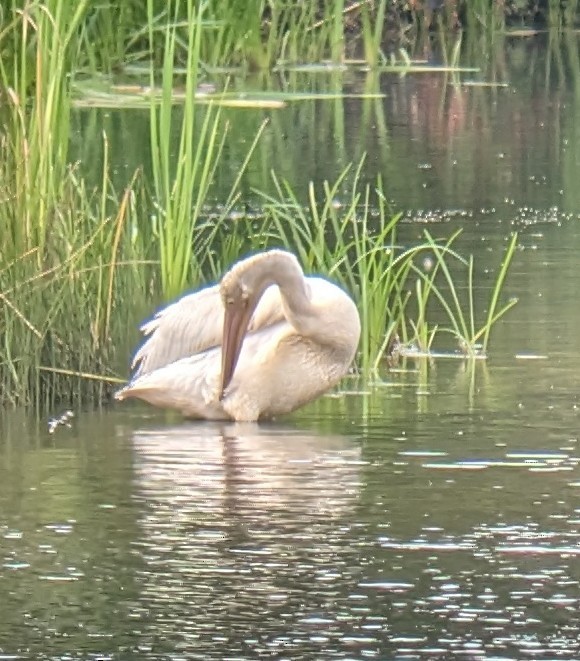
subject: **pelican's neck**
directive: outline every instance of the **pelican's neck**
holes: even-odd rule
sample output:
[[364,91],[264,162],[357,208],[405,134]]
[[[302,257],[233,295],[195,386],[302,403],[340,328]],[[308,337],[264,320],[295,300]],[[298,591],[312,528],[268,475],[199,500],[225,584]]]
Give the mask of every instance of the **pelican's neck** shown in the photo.
[[290,310],[300,310],[309,304],[308,289],[304,274],[295,256],[282,250],[271,250],[248,258],[234,265],[221,281],[220,289],[225,302],[238,297],[249,298],[256,305],[264,292],[269,286],[274,284],[279,287],[283,298]]
[[268,266],[269,276],[266,277],[264,289],[271,284],[277,285],[280,291],[284,312],[287,320],[301,333],[301,326],[312,311],[312,305],[310,297],[310,289],[301,266],[293,254],[282,251],[272,251],[272,259]]
[[347,307],[346,314],[354,319],[353,332],[344,330],[344,322],[350,319],[341,319],[337,329],[337,316],[341,317],[341,310],[337,305],[337,299],[312,301],[311,288],[296,257],[291,253],[280,250],[272,250],[254,256],[237,263],[223,278],[220,287],[225,304],[243,300],[247,301],[248,319],[265,290],[271,285],[277,285],[280,291],[284,315],[289,323],[299,335],[311,338],[321,344],[342,348],[345,343],[349,348],[352,344],[351,334],[358,341],[358,314],[351,300],[345,295]]
[[321,324],[320,311],[312,302],[311,297],[310,286],[297,259],[293,254],[280,250],[273,250],[250,258],[247,269],[240,279],[242,286],[246,288],[251,297],[256,296],[256,304],[267,287],[274,285],[279,287],[284,315],[289,323],[300,335],[314,337],[324,333],[324,324]]

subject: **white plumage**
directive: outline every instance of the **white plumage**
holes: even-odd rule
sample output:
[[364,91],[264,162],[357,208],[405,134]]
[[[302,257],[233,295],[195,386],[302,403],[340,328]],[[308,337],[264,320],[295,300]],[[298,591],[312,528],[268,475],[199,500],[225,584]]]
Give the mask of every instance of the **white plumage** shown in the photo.
[[134,374],[130,383],[117,394],[118,399],[139,398],[159,407],[177,409],[189,418],[255,420],[292,411],[330,389],[345,375],[354,357],[360,334],[360,318],[352,299],[339,287],[324,279],[305,276],[296,258],[291,253],[272,249],[236,263],[217,285],[187,295],[163,309],[141,327],[148,337],[136,353],[133,362]]

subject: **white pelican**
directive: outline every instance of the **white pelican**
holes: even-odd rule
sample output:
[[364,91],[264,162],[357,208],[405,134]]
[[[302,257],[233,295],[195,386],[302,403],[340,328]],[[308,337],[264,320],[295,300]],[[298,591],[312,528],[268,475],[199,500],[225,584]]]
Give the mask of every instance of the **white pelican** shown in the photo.
[[226,273],[219,284],[185,296],[158,312],[154,318],[143,325],[142,330],[148,337],[135,355],[132,366],[136,370],[130,383],[116,394],[116,399],[139,398],[159,407],[175,409],[190,418],[221,419],[252,421],[292,411],[326,392],[345,375],[355,355],[360,335],[360,319],[354,301],[335,284],[321,278],[305,276],[295,256],[282,250],[269,250],[238,262]]

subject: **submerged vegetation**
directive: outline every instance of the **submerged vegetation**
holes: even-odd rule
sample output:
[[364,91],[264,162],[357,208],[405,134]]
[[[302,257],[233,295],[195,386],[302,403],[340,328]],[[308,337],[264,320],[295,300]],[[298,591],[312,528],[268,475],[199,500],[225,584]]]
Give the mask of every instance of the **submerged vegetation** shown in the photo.
[[[426,231],[418,245],[402,246],[398,241],[399,216],[390,211],[380,178],[370,185],[361,176],[362,159],[319,190],[312,185],[306,202],[276,172],[271,174],[274,192],[253,191],[260,204],[258,213],[244,213],[240,184],[265,127],[258,131],[220,207],[211,203],[210,190],[228,140],[228,127],[217,105],[199,106],[196,96],[202,71],[242,62],[255,67],[285,61],[316,61],[325,57],[342,62],[351,8],[342,0],[319,7],[316,3],[254,3],[218,2],[197,3],[192,0],[104,3],[13,0],[3,10],[0,37],[0,230],[4,239],[0,262],[0,403],[50,406],[57,401],[104,399],[118,379],[115,368],[124,363],[135,338],[134,323],[152,309],[152,302],[170,298],[187,288],[218,277],[230,263],[244,253],[280,244],[297,253],[306,270],[328,274],[352,291],[359,304],[364,328],[359,365],[365,371],[378,370],[384,356],[397,346],[428,353],[441,333],[450,333],[464,356],[485,353],[491,327],[512,304],[500,305],[499,296],[517,239],[509,243],[486,311],[473,309],[474,265],[456,253],[453,240],[438,242]],[[150,178],[137,169],[121,186],[111,176],[109,136],[103,134],[103,157],[98,186],[89,185],[84,164],[68,161],[71,114],[75,85],[85,77],[95,78],[120,67],[128,72],[133,65],[159,93],[146,100],[149,111]],[[387,2],[381,0],[373,5],[358,3],[367,60],[376,65]],[[182,87],[181,113],[174,113],[175,86]],[[458,277],[467,298],[459,296]],[[434,314],[438,324],[427,321]]]

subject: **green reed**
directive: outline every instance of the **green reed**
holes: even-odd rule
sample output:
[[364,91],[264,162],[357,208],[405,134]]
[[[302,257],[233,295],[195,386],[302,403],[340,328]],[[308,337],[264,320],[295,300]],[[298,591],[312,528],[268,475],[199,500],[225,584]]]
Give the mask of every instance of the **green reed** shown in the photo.
[[[474,297],[474,261],[471,255],[467,260],[457,253],[453,246],[460,233],[456,232],[444,242],[437,241],[425,230],[424,235],[425,239],[424,248],[429,257],[429,267],[425,269],[425,264],[413,264],[412,271],[416,277],[417,307],[417,318],[411,322],[415,335],[414,343],[421,352],[429,353],[436,335],[440,333],[451,334],[461,352],[468,356],[484,356],[487,352],[491,331],[498,320],[502,317],[516,304],[517,300],[511,299],[499,307],[499,301],[517,243],[517,234],[513,232],[494,281],[484,320],[479,326],[476,320],[483,315],[475,308]],[[447,321],[447,326],[429,326],[427,309],[434,302],[438,303]],[[459,265],[459,276],[456,272]]]
[[[59,190],[60,200],[52,209],[51,229],[43,244],[33,245],[13,258],[0,260],[0,325],[3,341],[0,351],[0,403],[32,403],[49,407],[61,399],[72,401],[104,397],[109,388],[106,384],[116,376],[111,371],[117,344],[124,347],[128,330],[124,316],[144,297],[146,265],[139,265],[140,259],[128,229],[142,213],[131,182],[122,196],[117,196],[107,181],[103,194],[87,190],[77,170],[72,167],[66,170]],[[109,201],[109,197],[119,201],[113,208]],[[54,370],[64,370],[69,374],[65,377]],[[88,380],[86,374],[102,377]],[[4,209],[2,213],[13,213],[15,209]]]
[[[421,244],[404,249],[398,245],[399,217],[390,210],[379,179],[374,185],[362,183],[362,161],[319,189],[310,184],[307,205],[281,177],[273,174],[274,194],[255,191],[262,204],[256,217],[234,217],[241,180],[265,125],[238,164],[238,174],[222,207],[216,211],[211,186],[228,132],[219,110],[193,103],[209,32],[224,28],[196,0],[148,1],[143,25],[131,31],[130,21],[143,16],[141,5],[131,2],[121,14],[110,13],[106,21],[99,12],[121,5],[59,2],[15,2],[6,15],[7,21],[0,34],[0,80],[2,97],[0,135],[0,222],[3,241],[0,264],[0,403],[52,406],[59,401],[94,401],[106,398],[117,378],[115,368],[125,363],[138,333],[132,320],[151,311],[151,300],[166,299],[206,280],[215,279],[243,253],[279,244],[297,253],[305,268],[340,281],[356,297],[364,324],[359,365],[365,374],[377,368],[396,333],[407,343],[417,342],[420,335],[429,347],[436,328],[428,321],[433,300],[449,311],[448,331],[461,338],[487,343],[491,327],[508,308],[500,304],[501,288],[510,262],[506,257],[495,296],[491,299],[486,327],[475,328],[470,307],[452,292],[459,287],[455,275],[446,265],[454,257],[450,245],[433,242],[428,235]],[[69,82],[77,67],[107,66],[94,35],[115,48],[109,62],[142,52],[150,66],[150,84],[161,85],[161,97],[150,100],[151,183],[142,181],[140,174],[130,175],[120,191],[112,186],[109,175],[109,146],[105,137],[101,181],[91,189],[80,166],[68,163],[71,97]],[[342,30],[344,2],[329,3],[326,15],[295,14],[291,25],[297,32],[285,42],[298,59],[302,48],[311,48],[317,33],[324,50],[338,60],[345,54]],[[426,253],[435,254],[442,283],[419,276],[418,266]],[[338,131],[344,122],[339,102],[330,109]],[[175,85],[185,88],[183,105],[175,106]],[[279,16],[270,20],[280,27],[285,23]],[[288,18],[297,6],[286,4]],[[416,319],[411,316],[415,308],[423,311]]]
[[[365,61],[375,67],[382,59],[384,28],[396,14],[399,18],[401,44],[407,44],[410,37],[405,24],[410,9],[415,27],[424,34],[426,27],[438,28],[441,33],[460,26],[470,32],[504,30],[507,15],[519,15],[525,22],[540,17],[548,25],[560,28],[574,26],[578,21],[579,2],[554,0],[532,7],[530,3],[491,2],[487,0],[446,0],[434,13],[430,1],[408,3],[401,0],[389,3],[385,0],[354,2],[331,0],[324,2],[296,2],[292,0],[209,0],[195,3],[195,13],[203,14],[203,20],[198,23],[200,67],[205,72],[234,67],[266,70],[289,63],[310,63],[328,59],[336,63],[343,61],[347,52],[356,53],[356,41],[360,40]],[[76,69],[104,72],[121,72],[131,65],[153,63],[157,68],[163,63],[166,48],[172,46],[166,36],[179,26],[179,34],[173,45],[175,61],[185,68],[190,58],[187,33],[192,15],[191,0],[106,0],[96,3],[61,0],[8,0],[3,15],[4,25],[16,16],[16,11],[25,8],[22,18],[32,32],[50,15],[58,29],[61,23],[71,26],[67,39],[76,41],[78,47],[73,59]],[[63,44],[63,40],[50,43],[53,53]],[[10,55],[9,50],[3,49],[3,56]]]
[[[242,67],[252,69],[270,69],[279,62],[309,62],[329,59],[338,62],[344,60],[346,23],[350,9],[343,0],[333,0],[324,3],[296,2],[292,0],[209,0],[203,3],[195,2],[195,11],[203,14],[203,20],[197,25],[200,30],[199,61],[205,71],[228,67]],[[85,3],[76,36],[82,46],[77,63],[77,67],[100,72],[122,71],[126,66],[153,60],[155,66],[161,66],[168,43],[167,37],[178,25],[185,33],[192,14],[191,3],[187,0],[150,0],[143,2],[136,0],[105,0],[99,3]],[[187,36],[183,33],[173,45],[175,61],[185,67],[189,57]],[[380,9],[376,13],[369,3],[362,3],[361,9],[375,27],[372,31],[376,41],[381,18]],[[51,14],[56,15],[56,4],[68,11],[76,5],[63,0],[52,0]],[[19,0],[11,0],[17,6]]]
[[69,102],[67,73],[76,56],[74,35],[82,20],[87,6],[87,1],[67,4],[58,0],[51,1],[26,3],[24,10],[19,11],[18,3],[13,2],[6,14],[7,24],[0,34],[0,84],[4,92],[1,112],[4,126],[3,139],[4,156],[11,165],[7,170],[7,176],[16,195],[14,212],[19,220],[17,224],[10,220],[12,232],[6,232],[12,255],[34,246],[39,248],[38,259],[42,257],[46,237],[51,230],[52,210],[59,196],[66,162],[69,126],[68,117]]
[[[226,268],[241,255],[275,246],[285,247],[296,253],[307,272],[323,274],[341,283],[355,298],[361,315],[362,333],[359,360],[361,373],[368,375],[378,370],[384,357],[398,337],[404,348],[414,347],[427,354],[433,349],[435,340],[443,334],[450,334],[465,355],[485,354],[493,325],[516,303],[512,300],[500,306],[501,293],[516,245],[516,235],[512,238],[497,274],[484,321],[478,327],[476,320],[484,314],[474,306],[474,260],[461,257],[453,247],[459,233],[442,242],[435,241],[427,231],[419,244],[404,248],[398,244],[400,215],[391,213],[379,179],[374,187],[361,182],[363,160],[356,167],[348,166],[334,182],[324,182],[320,191],[310,184],[307,205],[302,202],[289,184],[272,174],[275,192],[271,194],[255,191],[259,195],[261,212],[255,217],[240,216],[233,220],[225,215],[211,220],[211,231],[195,250],[201,270],[217,279]],[[436,324],[431,321],[433,316],[440,318],[442,313],[445,322]]]
[[218,0],[210,0],[205,9],[207,20],[207,29],[203,41],[202,60],[210,66],[246,64],[251,68],[267,68],[271,63],[271,53],[272,37],[276,31],[276,13],[272,15],[272,19],[264,37],[262,23],[265,6],[264,0],[231,0],[225,3]]
[[471,30],[476,30],[480,29],[489,30],[502,30],[505,28],[506,8],[501,3],[489,2],[482,0],[475,0],[472,2],[464,2],[458,11],[464,11],[466,27]]
[[[80,57],[77,36],[89,3],[53,2],[13,2],[5,15],[5,26],[0,35],[0,87],[2,91],[0,138],[0,228],[4,240],[0,257],[0,331],[3,341],[0,347],[0,403],[23,403],[50,404],[63,397],[69,400],[86,396],[102,396],[106,389],[106,380],[88,380],[79,375],[86,373],[108,375],[107,363],[114,350],[110,339],[119,337],[123,319],[117,312],[128,290],[135,301],[140,297],[135,268],[127,266],[135,256],[126,227],[136,221],[138,201],[131,182],[120,197],[112,188],[108,178],[108,163],[105,157],[100,191],[89,190],[79,169],[67,161],[70,120],[69,70]],[[71,372],[66,379],[53,370]]]
[[342,61],[344,57],[345,40],[343,16],[344,12],[344,0],[333,0],[329,3],[330,7],[330,17],[323,19],[328,20],[332,23],[330,56],[332,61],[337,62]]
[[[203,232],[201,227],[208,204],[208,198],[227,134],[227,125],[221,121],[220,111],[211,105],[200,107],[195,100],[198,76],[198,66],[205,15],[194,0],[188,0],[189,15],[185,24],[187,31],[183,33],[183,24],[176,22],[172,30],[166,32],[161,82],[162,95],[159,103],[150,102],[151,144],[156,231],[159,242],[159,259],[162,290],[165,298],[175,297],[191,282],[199,282],[204,276],[196,244]],[[179,78],[176,72],[176,59],[177,43],[187,41],[188,58],[184,83],[184,101],[179,107],[175,106],[173,94],[174,87]],[[235,197],[240,180],[255,146],[255,141],[241,165],[223,209],[223,214],[227,214]],[[149,0],[150,25],[153,21],[153,1]],[[152,67],[150,75],[152,87],[155,82],[156,72]]]
[[[184,288],[186,283],[199,278],[196,264],[192,262],[193,235],[223,141],[219,131],[219,117],[210,110],[201,120],[194,99],[197,83],[199,52],[201,43],[202,13],[193,1],[189,0],[186,33],[182,35],[182,28],[177,15],[173,28],[165,32],[164,59],[162,65],[162,96],[160,104],[150,103],[151,143],[154,191],[158,215],[158,230],[162,287],[167,296],[174,296]],[[188,53],[185,81],[185,100],[178,119],[173,100],[173,91],[176,79],[175,69],[177,43],[182,39],[187,39]],[[148,0],[150,29],[154,21],[153,2]],[[156,71],[151,68],[151,86],[155,84]]]
[[365,59],[368,65],[375,66],[381,61],[385,59],[382,49],[383,39],[383,34],[387,4],[385,0],[380,0],[376,7],[376,12],[373,12],[368,4],[364,2],[361,11],[361,30]]

